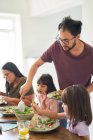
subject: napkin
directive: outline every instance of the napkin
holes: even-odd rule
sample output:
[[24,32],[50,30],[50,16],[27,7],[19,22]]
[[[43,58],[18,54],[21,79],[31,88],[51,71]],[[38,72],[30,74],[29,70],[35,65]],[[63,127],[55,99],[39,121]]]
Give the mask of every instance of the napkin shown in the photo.
[[7,123],[0,123],[0,127],[2,131],[7,131],[13,129],[17,127],[17,124],[13,123],[15,124]]

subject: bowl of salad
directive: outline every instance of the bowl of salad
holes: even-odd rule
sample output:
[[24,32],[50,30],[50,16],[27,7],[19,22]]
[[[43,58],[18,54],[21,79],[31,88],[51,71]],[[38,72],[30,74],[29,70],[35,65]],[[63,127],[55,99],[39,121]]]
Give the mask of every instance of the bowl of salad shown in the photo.
[[15,109],[14,111],[15,115],[18,120],[31,120],[32,116],[33,118],[34,113],[33,109],[31,107],[25,106],[25,108],[24,112],[20,112],[19,109]]

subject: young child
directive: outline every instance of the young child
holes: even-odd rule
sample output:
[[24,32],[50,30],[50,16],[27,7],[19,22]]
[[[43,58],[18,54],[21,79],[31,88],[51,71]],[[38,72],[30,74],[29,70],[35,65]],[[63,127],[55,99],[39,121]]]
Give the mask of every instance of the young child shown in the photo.
[[58,119],[60,119],[67,118],[68,122],[67,129],[71,132],[78,135],[78,136],[82,136],[86,138],[86,140],[89,140],[89,131],[88,126],[91,124],[92,120],[92,114],[90,102],[90,98],[88,93],[86,89],[82,86],[78,85],[72,85],[74,86],[70,86],[66,88],[65,88],[62,94],[62,100],[63,104],[62,106],[64,110],[64,112],[62,113],[57,113],[50,111],[46,111],[48,110],[41,109],[35,104],[33,104],[33,107],[34,109],[38,114],[53,118]]
[[37,82],[37,86],[38,96],[37,94],[38,98],[39,106],[42,110],[43,109],[52,111],[57,112],[58,108],[58,105],[57,100],[51,99],[50,100],[47,96],[47,94],[51,92],[56,91],[55,84],[54,86],[53,80],[50,74],[42,74],[38,80]]

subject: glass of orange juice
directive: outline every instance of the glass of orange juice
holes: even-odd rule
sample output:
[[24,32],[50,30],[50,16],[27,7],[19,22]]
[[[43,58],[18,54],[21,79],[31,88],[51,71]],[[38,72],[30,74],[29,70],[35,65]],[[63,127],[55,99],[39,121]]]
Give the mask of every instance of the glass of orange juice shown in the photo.
[[21,139],[28,140],[29,138],[29,127],[30,121],[26,120],[27,121],[22,120],[18,120],[20,121],[17,121],[17,124],[19,132],[19,139]]

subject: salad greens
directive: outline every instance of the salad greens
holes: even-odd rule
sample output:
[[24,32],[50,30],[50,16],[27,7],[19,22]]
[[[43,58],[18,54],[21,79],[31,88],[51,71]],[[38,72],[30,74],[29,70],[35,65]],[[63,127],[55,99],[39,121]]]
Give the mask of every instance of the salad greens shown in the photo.
[[15,111],[14,109],[15,113],[20,114],[33,114],[34,112],[32,108],[25,105],[25,109],[24,112],[20,112],[19,109],[15,109]]
[[51,118],[49,118],[46,120],[44,120],[40,118],[38,118],[38,123],[42,125],[45,124],[46,125],[51,124],[51,125],[55,123],[56,120]]

